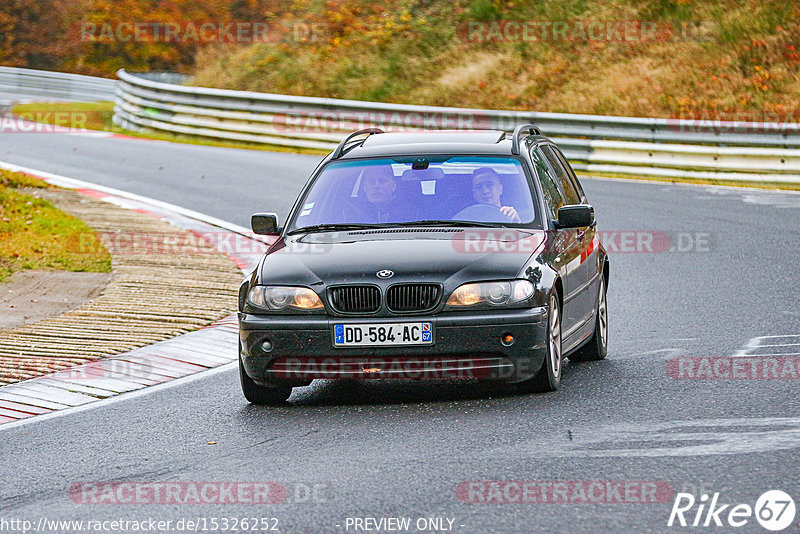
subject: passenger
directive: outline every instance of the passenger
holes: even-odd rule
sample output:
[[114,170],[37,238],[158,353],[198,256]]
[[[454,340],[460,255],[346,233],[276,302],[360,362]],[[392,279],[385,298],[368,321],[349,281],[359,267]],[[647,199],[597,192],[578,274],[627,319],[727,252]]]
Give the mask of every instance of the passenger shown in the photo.
[[513,223],[520,223],[521,220],[515,208],[511,206],[502,206],[500,198],[502,194],[503,190],[499,175],[495,170],[487,167],[477,169],[473,172],[472,185],[474,199],[481,204],[491,205],[497,207]]

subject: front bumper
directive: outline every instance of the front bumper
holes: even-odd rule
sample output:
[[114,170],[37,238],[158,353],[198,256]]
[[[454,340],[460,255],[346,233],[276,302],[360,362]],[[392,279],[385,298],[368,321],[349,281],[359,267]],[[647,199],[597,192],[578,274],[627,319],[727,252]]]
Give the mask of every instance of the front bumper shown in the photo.
[[[547,307],[491,311],[472,311],[440,313],[434,316],[352,317],[334,317],[326,315],[260,315],[239,313],[241,357],[246,373],[255,381],[263,385],[293,384],[301,385],[317,378],[467,378],[498,379],[516,383],[533,377],[541,367],[546,355]],[[334,324],[418,322],[432,322],[435,344],[422,346],[370,347],[334,347],[332,334]],[[507,334],[513,335],[514,343],[507,347],[500,340]],[[262,347],[267,339],[273,348],[267,352]]]

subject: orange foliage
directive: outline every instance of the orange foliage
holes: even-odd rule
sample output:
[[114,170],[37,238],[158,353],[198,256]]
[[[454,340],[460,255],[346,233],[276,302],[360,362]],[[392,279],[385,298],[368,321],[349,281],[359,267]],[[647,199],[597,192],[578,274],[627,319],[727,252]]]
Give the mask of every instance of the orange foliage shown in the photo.
[[193,24],[198,27],[203,23],[209,22],[220,26],[228,22],[265,23],[279,7],[280,0],[1,0],[0,5],[0,64],[44,69],[61,70],[100,75],[112,75],[119,67],[134,70],[187,70],[193,66],[196,50],[205,44],[201,39],[186,39],[167,41],[163,39],[134,39],[131,25],[138,23],[164,26],[177,23],[182,29]]

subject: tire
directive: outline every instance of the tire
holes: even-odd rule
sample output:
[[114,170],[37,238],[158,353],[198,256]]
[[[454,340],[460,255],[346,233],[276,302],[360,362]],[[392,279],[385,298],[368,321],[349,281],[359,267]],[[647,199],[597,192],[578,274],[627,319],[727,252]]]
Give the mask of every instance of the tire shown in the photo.
[[537,393],[554,391],[559,390],[563,363],[561,336],[561,313],[558,295],[555,291],[549,296],[547,340],[547,354],[541,368],[536,375],[532,378],[517,384],[517,388],[523,393]]
[[257,385],[246,373],[240,356],[239,361],[240,380],[243,393],[246,399],[253,404],[266,405],[279,405],[284,403],[290,396],[292,391],[292,387],[268,387]]
[[577,362],[594,361],[603,360],[607,354],[608,332],[608,322],[607,301],[606,296],[607,290],[604,276],[601,273],[595,327],[594,332],[591,339],[579,349],[568,357],[570,361]]

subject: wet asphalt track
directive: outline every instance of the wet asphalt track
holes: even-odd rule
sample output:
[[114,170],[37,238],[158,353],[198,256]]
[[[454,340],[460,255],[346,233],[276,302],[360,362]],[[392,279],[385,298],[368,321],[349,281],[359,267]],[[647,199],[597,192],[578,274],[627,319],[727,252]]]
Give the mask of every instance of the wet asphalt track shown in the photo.
[[[460,501],[455,490],[462,481],[658,481],[678,490],[720,492],[720,503],[753,503],[768,489],[781,489],[800,500],[800,403],[797,380],[674,380],[665,371],[669,358],[731,356],[756,337],[800,334],[800,257],[800,194],[587,179],[582,183],[597,213],[601,231],[664,231],[689,252],[629,253],[611,251],[609,356],[606,361],[565,366],[561,392],[542,395],[516,395],[492,383],[316,381],[311,387],[296,390],[286,407],[250,407],[241,395],[235,369],[57,418],[0,430],[0,518],[86,520],[275,517],[282,532],[347,532],[347,517],[451,518],[455,532],[637,532],[690,531],[666,527],[673,500],[660,503],[550,503],[468,504]],[[0,160],[147,195],[244,225],[253,211],[277,211],[284,216],[318,157],[75,135],[1,134]],[[184,481],[277,481],[289,490],[285,502],[274,505],[80,505],[69,499],[68,488],[79,481],[169,482]],[[704,528],[697,531],[763,532],[752,517],[742,529]],[[303,499],[304,489],[318,484],[318,498]],[[762,350],[800,353],[800,344]],[[799,338],[769,338],[782,343],[800,343]]]

